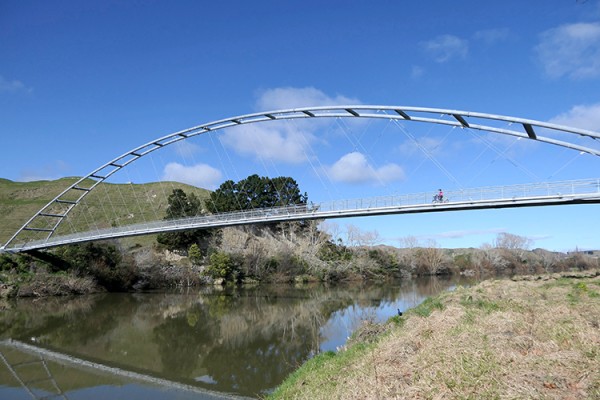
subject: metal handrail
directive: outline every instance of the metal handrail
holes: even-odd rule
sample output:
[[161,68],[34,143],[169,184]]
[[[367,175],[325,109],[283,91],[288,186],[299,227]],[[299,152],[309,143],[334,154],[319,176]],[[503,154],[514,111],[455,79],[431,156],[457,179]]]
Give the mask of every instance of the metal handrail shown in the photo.
[[179,219],[171,219],[96,230],[52,237],[48,239],[20,243],[8,248],[1,248],[0,251],[12,252],[43,248],[88,241],[198,228],[214,228],[237,225],[311,219],[337,218],[364,215],[376,215],[459,210],[479,208],[494,208],[565,203],[579,200],[589,202],[600,202],[600,178],[567,181],[496,186],[446,191],[445,196],[448,202],[432,203],[432,197],[437,193],[427,192],[409,194],[303,204],[211,214]]

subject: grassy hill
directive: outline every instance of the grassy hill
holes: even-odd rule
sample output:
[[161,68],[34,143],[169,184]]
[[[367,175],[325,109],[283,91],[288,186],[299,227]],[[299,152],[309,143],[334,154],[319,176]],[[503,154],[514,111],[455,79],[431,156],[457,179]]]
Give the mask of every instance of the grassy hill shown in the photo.
[[[81,231],[98,227],[120,226],[161,219],[164,217],[168,197],[175,188],[180,188],[189,194],[193,193],[202,199],[207,198],[209,194],[207,190],[176,182],[158,182],[143,184],[117,184],[103,183],[88,194],[80,205],[76,206],[70,214],[68,220],[64,221],[60,233],[69,233],[73,230]],[[0,179],[0,243],[4,244],[27,220],[56,196],[80,178],[70,177],[51,181],[16,182],[5,179]]]

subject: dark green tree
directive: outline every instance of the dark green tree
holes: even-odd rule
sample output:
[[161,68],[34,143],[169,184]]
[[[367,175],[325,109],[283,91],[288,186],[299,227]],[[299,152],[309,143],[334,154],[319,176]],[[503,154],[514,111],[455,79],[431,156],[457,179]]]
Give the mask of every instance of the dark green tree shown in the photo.
[[308,197],[306,193],[302,194],[296,181],[290,177],[279,177],[275,178],[261,177],[254,174],[236,183],[230,180],[223,183],[218,189],[211,193],[208,205],[209,210],[214,213],[284,206],[293,205],[306,205]]
[[[165,219],[174,219],[185,218],[203,215],[202,202],[195,194],[187,194],[181,189],[174,189],[168,199],[168,204]],[[212,231],[204,229],[196,229],[190,230],[162,233],[157,236],[157,241],[171,250],[187,250],[193,244],[197,244],[201,243],[210,237]]]
[[236,211],[242,209],[241,203],[238,199],[239,190],[238,185],[231,180],[228,180],[221,184],[219,188],[210,194],[210,200],[208,203],[208,208],[212,213]]
[[[218,189],[211,193],[207,206],[210,212],[216,213],[265,208],[280,207],[297,205],[306,206],[308,198],[306,193],[302,194],[297,182],[292,177],[278,177],[274,178],[262,177],[255,174],[236,182],[229,180],[223,183]],[[307,229],[308,225],[304,220],[294,222],[265,224],[265,226],[273,231],[282,233],[295,234],[303,232]]]
[[168,207],[167,207],[165,219],[173,219],[191,217],[202,214],[202,204],[200,199],[193,193],[188,196],[182,189],[173,189],[173,193],[168,196]]

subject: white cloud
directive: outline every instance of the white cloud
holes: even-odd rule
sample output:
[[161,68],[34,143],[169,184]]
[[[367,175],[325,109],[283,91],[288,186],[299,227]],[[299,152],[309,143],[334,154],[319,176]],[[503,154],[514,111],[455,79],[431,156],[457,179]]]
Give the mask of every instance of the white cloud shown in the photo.
[[260,95],[257,101],[257,107],[259,111],[266,111],[278,109],[299,108],[299,107],[318,106],[347,105],[360,104],[357,99],[347,97],[339,95],[332,97],[313,87],[298,88],[288,87],[264,90]]
[[575,23],[548,30],[542,33],[540,37],[540,42],[535,49],[537,55],[547,75],[552,78],[558,78],[565,76],[577,79],[600,77],[600,23]]
[[12,93],[17,92],[22,92],[31,93],[32,89],[25,86],[21,81],[17,80],[13,80],[9,81],[2,76],[0,76],[0,92],[8,92]]
[[[292,123],[279,121],[242,126],[226,129],[221,139],[223,144],[233,149],[239,154],[253,156],[263,159],[296,164],[305,162],[312,153],[311,146],[316,140],[316,131],[329,122],[321,119],[311,119],[310,121],[296,120]],[[317,106],[332,106],[337,105],[360,104],[359,100],[339,95],[332,97],[313,87],[299,88],[286,87],[264,90],[256,101],[257,108],[261,111]]]
[[551,119],[549,122],[556,124],[596,131],[600,131],[600,103],[588,105],[576,105],[566,112],[558,115]]
[[391,163],[385,165],[377,169],[370,165],[365,156],[359,152],[352,152],[343,156],[335,163],[331,167],[327,167],[326,171],[331,180],[349,183],[365,183],[370,182],[374,184],[380,184],[404,179],[404,171],[399,165]]
[[501,42],[509,38],[510,32],[508,28],[499,28],[497,29],[490,29],[478,31],[475,34],[475,39],[480,40],[489,45],[495,44],[496,43]]
[[183,157],[190,157],[194,155],[203,151],[203,149],[198,145],[193,143],[189,140],[182,140],[174,144],[174,148],[177,154]]
[[429,41],[421,43],[427,53],[429,53],[437,63],[443,63],[455,58],[465,58],[468,52],[468,42],[453,35],[447,35],[449,34],[439,36]]
[[442,149],[442,140],[438,138],[418,138],[417,143],[408,140],[404,142],[399,146],[399,150],[401,154],[410,155],[416,152],[420,153],[424,151],[430,154],[437,154],[441,153]]
[[298,127],[284,122],[271,122],[267,124],[257,125],[258,124],[236,129],[227,129],[221,139],[223,144],[233,149],[240,154],[254,156],[258,158],[296,164],[306,161],[310,150],[310,145],[315,139],[313,134]]
[[206,164],[198,164],[191,166],[185,166],[175,162],[167,164],[164,169],[162,180],[173,181],[189,184],[198,187],[208,189],[213,189],[217,187],[221,180],[223,174],[218,170]]
[[411,77],[415,79],[422,77],[424,73],[424,69],[422,67],[418,66],[414,65],[416,66],[412,66],[411,71]]

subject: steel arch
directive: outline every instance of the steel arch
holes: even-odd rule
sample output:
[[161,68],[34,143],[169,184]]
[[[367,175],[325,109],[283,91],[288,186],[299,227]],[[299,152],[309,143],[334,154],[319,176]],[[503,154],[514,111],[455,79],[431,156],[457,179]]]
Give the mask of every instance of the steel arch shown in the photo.
[[[340,105],[334,106],[309,107],[277,110],[242,115],[210,122],[166,135],[135,148],[106,163],[78,180],[54,198],[30,218],[0,249],[6,249],[21,232],[29,230],[48,232],[46,239],[50,238],[71,210],[82,201],[89,192],[116,172],[144,156],[169,145],[198,135],[244,124],[282,120],[318,118],[370,118],[439,124],[462,128],[466,128],[529,139],[599,156],[600,150],[541,135],[535,130],[539,128],[586,137],[596,140],[600,139],[600,133],[588,130],[534,120],[493,114],[448,109],[402,106],[360,105]],[[28,226],[35,220],[42,217],[56,219],[52,228],[42,229]],[[518,125],[522,130],[500,128],[470,120],[498,121]],[[66,210],[58,214],[46,211],[58,203],[67,204]],[[90,178],[94,183],[88,187],[80,185]],[[68,193],[79,193],[72,198],[66,199]],[[441,119],[448,116],[453,119]]]

